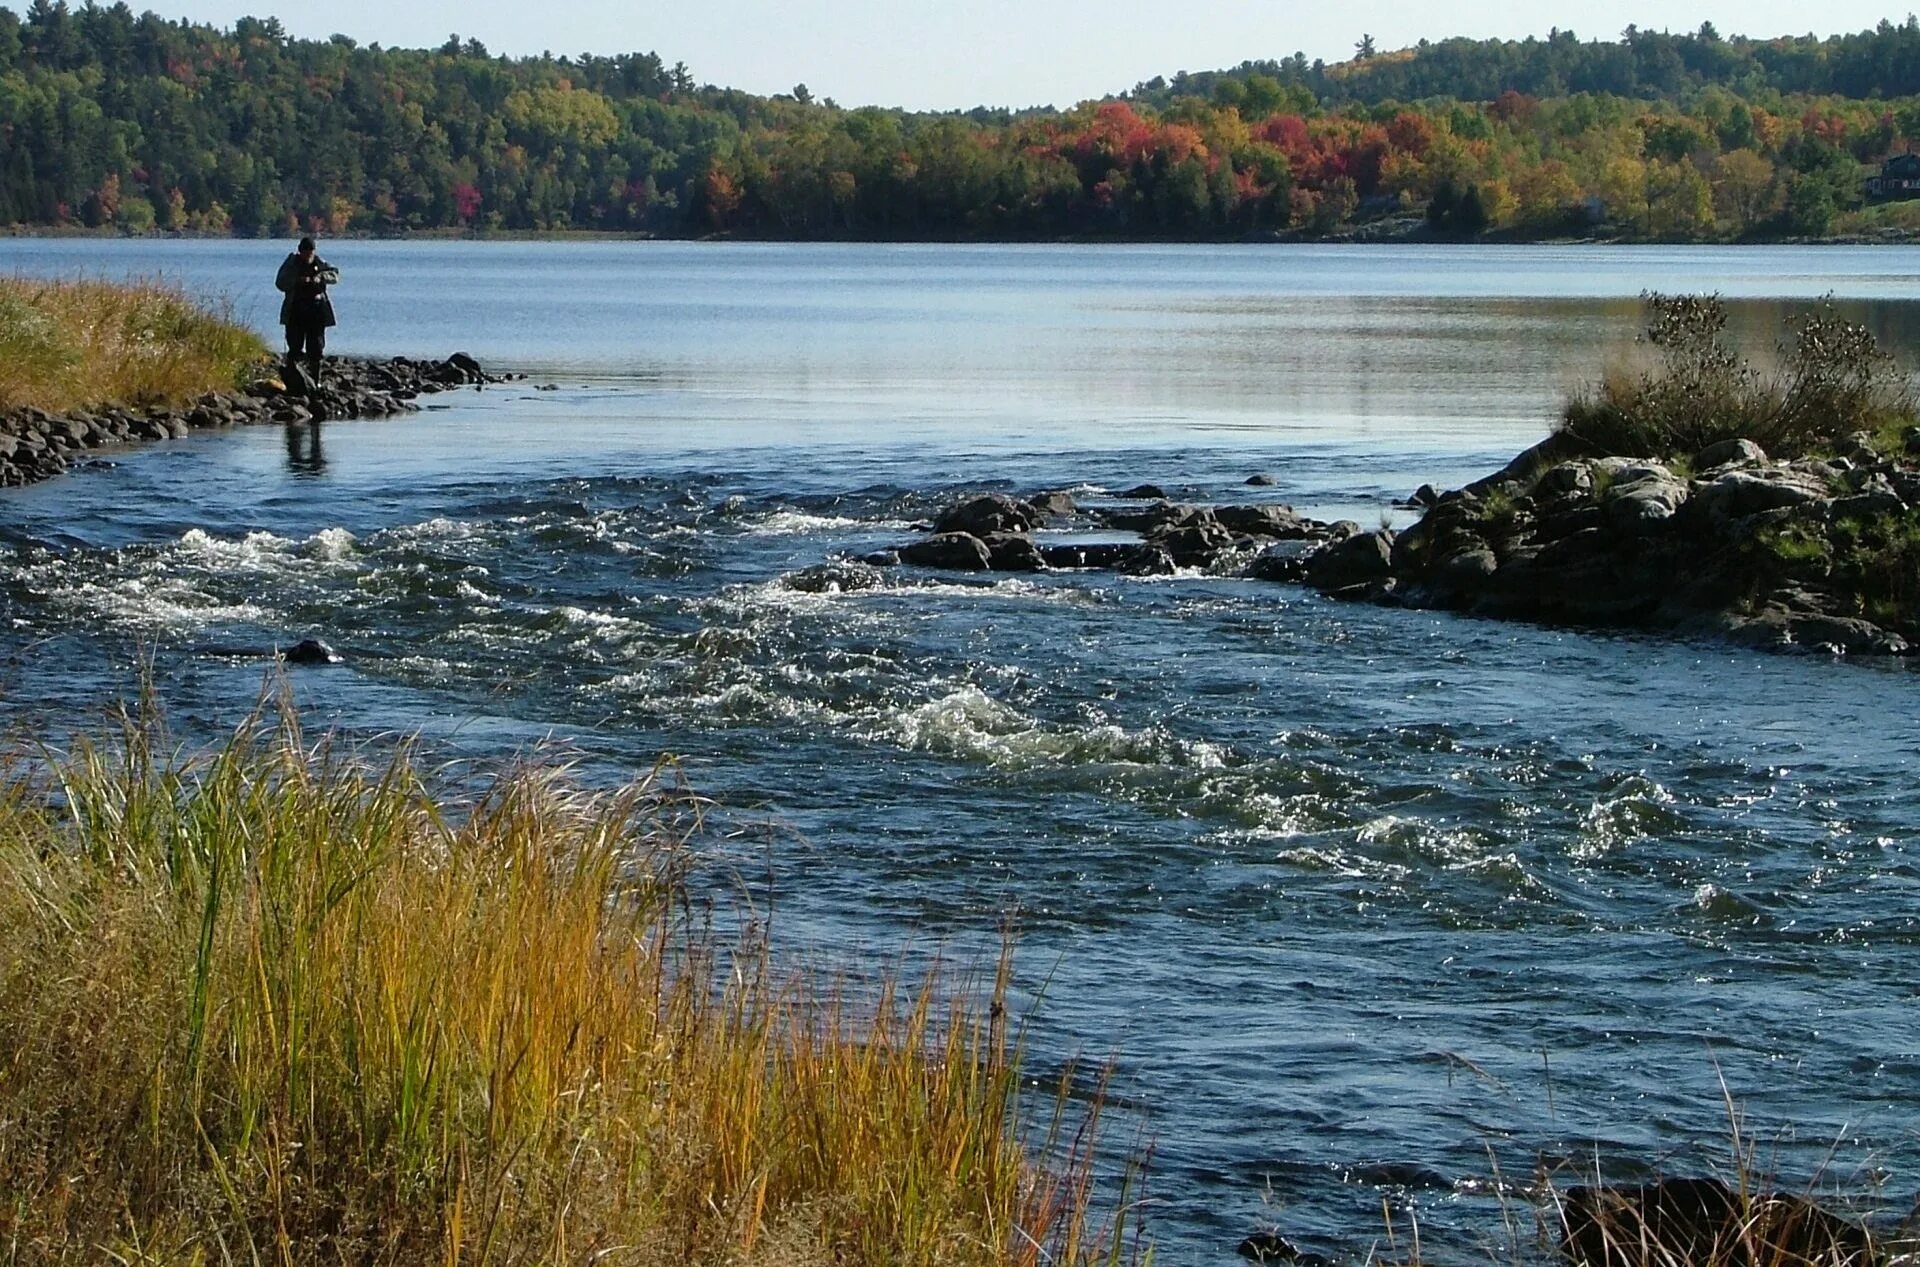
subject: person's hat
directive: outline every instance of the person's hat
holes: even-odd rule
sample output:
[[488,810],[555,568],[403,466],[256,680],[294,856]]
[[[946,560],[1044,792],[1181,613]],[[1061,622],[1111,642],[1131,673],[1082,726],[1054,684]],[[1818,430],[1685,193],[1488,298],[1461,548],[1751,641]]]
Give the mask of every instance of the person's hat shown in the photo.
[[298,245],[298,250],[302,252],[309,251],[315,249],[315,240],[310,236],[300,238]]

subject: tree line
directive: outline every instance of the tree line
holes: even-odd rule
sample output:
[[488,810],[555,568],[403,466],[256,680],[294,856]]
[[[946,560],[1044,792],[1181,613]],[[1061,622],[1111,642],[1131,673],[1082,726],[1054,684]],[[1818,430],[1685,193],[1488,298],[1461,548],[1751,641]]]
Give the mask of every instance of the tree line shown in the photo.
[[1424,218],[1437,235],[1599,233],[1649,241],[1824,233],[1860,199],[1862,168],[1920,140],[1920,22],[1827,39],[1725,40],[1710,27],[1682,36],[1628,30],[1618,41],[1580,40],[1568,31],[1523,41],[1450,40],[1381,54],[1366,37],[1353,60],[1332,65],[1294,57],[1142,83],[1130,92],[1064,109],[922,113],[817,102],[804,86],[769,98],[705,84],[655,54],[503,57],[456,35],[434,50],[291,38],[275,19],[241,19],[231,30],[66,0],[34,0],[23,16],[0,7],[0,224],[244,234],[589,229],[680,236],[714,234],[799,238],[1205,238],[1334,233],[1372,217]]

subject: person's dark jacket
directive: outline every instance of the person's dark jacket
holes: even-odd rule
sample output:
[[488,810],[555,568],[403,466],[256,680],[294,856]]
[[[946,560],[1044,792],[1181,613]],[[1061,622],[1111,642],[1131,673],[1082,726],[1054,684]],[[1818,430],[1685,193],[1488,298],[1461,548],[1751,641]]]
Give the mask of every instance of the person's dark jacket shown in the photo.
[[276,275],[275,287],[285,294],[280,313],[280,325],[306,328],[335,326],[336,319],[327,290],[328,280],[337,278],[337,271],[315,255],[310,263],[302,259],[298,252],[293,252],[283,261]]

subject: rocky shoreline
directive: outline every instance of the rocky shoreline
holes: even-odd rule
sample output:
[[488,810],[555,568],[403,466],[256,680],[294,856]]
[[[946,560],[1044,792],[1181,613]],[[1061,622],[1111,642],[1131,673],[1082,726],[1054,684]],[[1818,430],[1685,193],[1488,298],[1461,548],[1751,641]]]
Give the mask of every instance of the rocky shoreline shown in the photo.
[[[1920,428],[1913,428],[1893,456],[1866,434],[1851,436],[1835,454],[1777,461],[1749,440],[1727,441],[1675,462],[1585,454],[1567,435],[1553,435],[1489,477],[1444,495],[1423,487],[1409,503],[1425,513],[1405,530],[1314,521],[1274,502],[1201,505],[1174,502],[1152,485],[1113,495],[1114,505],[1081,506],[1068,494],[1051,492],[1020,500],[997,492],[969,499],[942,514],[921,539],[861,559],[865,566],[911,565],[979,573],[1098,568],[1138,576],[1184,570],[1306,585],[1336,598],[1560,625],[1625,627],[1725,639],[1753,647],[1876,656],[1920,654]],[[1049,544],[1048,529],[1107,531],[1111,541]]]
[[60,414],[27,407],[0,414],[0,486],[21,486],[59,475],[90,451],[133,443],[183,438],[193,432],[244,425],[295,424],[346,418],[376,418],[416,411],[418,397],[465,387],[476,387],[506,381],[506,376],[490,374],[468,354],[456,353],[443,360],[329,358],[315,383],[287,382],[264,377],[241,391],[208,393],[182,405],[145,407],[109,406]]

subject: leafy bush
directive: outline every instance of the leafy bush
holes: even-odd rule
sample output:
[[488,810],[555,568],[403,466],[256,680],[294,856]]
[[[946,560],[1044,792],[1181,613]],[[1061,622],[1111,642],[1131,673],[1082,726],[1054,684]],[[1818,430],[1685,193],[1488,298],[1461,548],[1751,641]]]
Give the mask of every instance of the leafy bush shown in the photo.
[[1652,366],[1613,366],[1602,381],[1572,398],[1565,407],[1560,428],[1595,453],[1648,458],[1687,458],[1719,440],[1749,438],[1775,456],[1795,456],[1836,444],[1854,431],[1877,433],[1915,418],[1915,403],[1903,374],[1865,327],[1839,317],[1830,300],[1789,323],[1778,369],[1764,373],[1726,343],[1727,308],[1718,296],[1672,296],[1649,292],[1642,296],[1649,314],[1641,343],[1655,352]]

